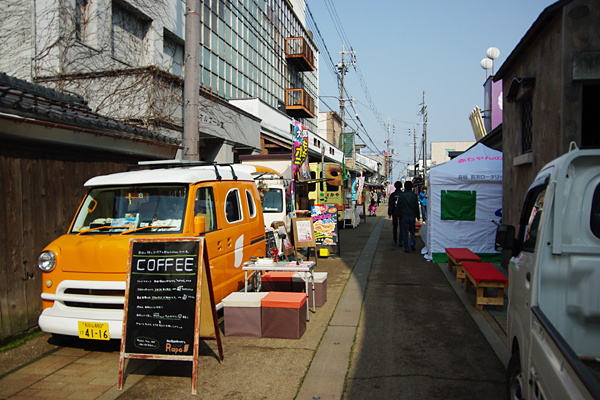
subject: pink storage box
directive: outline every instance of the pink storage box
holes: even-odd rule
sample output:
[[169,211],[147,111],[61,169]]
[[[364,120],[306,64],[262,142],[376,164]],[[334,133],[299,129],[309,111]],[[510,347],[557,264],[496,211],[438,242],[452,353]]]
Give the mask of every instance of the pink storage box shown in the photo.
[[262,330],[261,299],[265,297],[268,293],[255,293],[253,292],[249,293],[235,292],[223,299],[224,321],[224,336],[229,337],[258,338],[262,337]]
[[271,292],[261,299],[262,327],[262,337],[269,338],[300,339],[306,329],[306,314],[307,312],[306,295],[303,293],[281,292]]
[[[314,289],[315,307],[322,307],[327,301],[327,272],[314,272]],[[308,275],[308,273],[302,272],[297,272],[292,278],[292,288],[293,292],[305,292],[305,284],[303,277]],[[309,309],[313,307],[312,285],[312,281],[309,279],[309,290],[308,302]]]

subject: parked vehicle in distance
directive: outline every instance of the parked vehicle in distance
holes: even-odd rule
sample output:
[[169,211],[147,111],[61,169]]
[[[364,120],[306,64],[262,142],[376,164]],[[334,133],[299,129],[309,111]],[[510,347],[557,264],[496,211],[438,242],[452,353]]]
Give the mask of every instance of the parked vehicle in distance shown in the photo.
[[211,165],[139,170],[95,177],[86,182],[85,186],[90,188],[74,218],[67,233],[49,244],[39,256],[38,265],[43,272],[43,310],[38,324],[43,331],[55,334],[82,337],[79,331],[80,321],[101,323],[110,339],[121,338],[129,246],[130,238],[175,238],[204,236],[208,255],[216,304],[230,293],[244,289],[244,273],[241,266],[252,257],[264,257],[266,249],[264,223],[260,197],[254,180],[255,168],[241,165]]
[[528,191],[523,207],[516,239],[514,227],[506,225],[498,227],[495,250],[512,250],[509,272],[508,344],[511,355],[507,372],[507,391],[510,399],[600,399],[600,150],[579,150],[573,142],[569,152],[546,165],[538,174]]
[[271,227],[273,222],[284,222],[287,231],[289,232],[291,227],[291,199],[286,198],[289,190],[289,181],[275,175],[269,174],[266,176],[263,174],[256,180],[262,206],[265,227]]
[[324,170],[324,174],[325,182],[313,182],[308,185],[308,197],[316,204],[335,205],[338,209],[338,221],[342,221],[346,201],[342,167],[338,164],[329,162],[323,163],[309,163],[310,175],[312,180],[320,180],[323,176],[322,171]]

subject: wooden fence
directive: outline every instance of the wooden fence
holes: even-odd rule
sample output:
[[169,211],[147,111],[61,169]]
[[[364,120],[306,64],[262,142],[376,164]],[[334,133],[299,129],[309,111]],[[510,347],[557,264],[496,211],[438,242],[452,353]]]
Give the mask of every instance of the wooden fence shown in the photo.
[[46,245],[66,232],[86,190],[82,185],[92,176],[123,171],[138,160],[130,157],[48,145],[39,147],[25,146],[3,140],[0,144],[0,340],[35,327],[42,309],[41,292],[43,282],[41,272],[37,266],[37,258]]

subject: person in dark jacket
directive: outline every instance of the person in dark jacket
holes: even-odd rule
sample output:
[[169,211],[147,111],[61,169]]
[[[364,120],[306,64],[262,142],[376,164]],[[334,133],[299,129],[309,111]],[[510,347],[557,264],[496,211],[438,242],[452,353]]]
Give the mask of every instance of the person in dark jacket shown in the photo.
[[[400,211],[401,215],[401,223],[402,239],[404,246],[404,251],[408,253],[410,249],[415,250],[416,243],[415,230],[415,222],[420,218],[419,203],[417,194],[412,191],[413,187],[412,182],[406,181],[404,185],[404,191],[399,198]],[[410,237],[411,235],[410,244],[410,248],[409,245],[408,234],[410,230]]]
[[[396,189],[389,197],[388,208],[388,218],[391,218],[393,223],[393,236],[394,244],[397,244],[398,240],[398,230],[400,218],[401,217],[400,212],[399,197],[402,193],[402,184],[400,181],[396,181],[394,185]],[[402,247],[402,236],[400,236],[400,247]]]

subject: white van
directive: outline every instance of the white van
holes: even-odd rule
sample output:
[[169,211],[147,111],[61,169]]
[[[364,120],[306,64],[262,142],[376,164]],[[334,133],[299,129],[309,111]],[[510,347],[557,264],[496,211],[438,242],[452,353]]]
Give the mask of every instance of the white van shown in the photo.
[[266,227],[270,227],[273,222],[284,222],[287,230],[289,232],[291,221],[290,215],[291,209],[291,200],[287,198],[286,194],[289,189],[289,182],[283,179],[271,176],[272,177],[262,177],[256,180],[262,206],[263,214]]
[[600,150],[579,150],[573,142],[569,152],[546,165],[538,174],[528,191],[523,207],[516,239],[514,227],[506,225],[499,226],[496,238],[496,250],[512,250],[509,272],[508,345],[511,354],[507,374],[507,390],[510,399],[600,399]]

